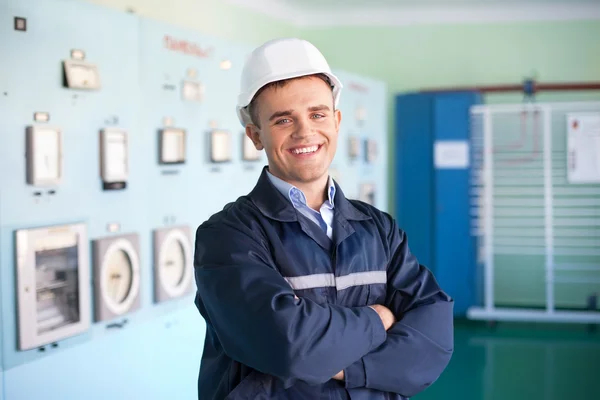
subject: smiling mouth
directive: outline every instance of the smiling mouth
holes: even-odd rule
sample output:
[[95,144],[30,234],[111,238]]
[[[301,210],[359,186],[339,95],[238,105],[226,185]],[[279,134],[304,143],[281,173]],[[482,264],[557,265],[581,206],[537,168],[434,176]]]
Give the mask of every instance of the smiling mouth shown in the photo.
[[322,146],[323,145],[314,145],[310,146],[300,147],[296,148],[287,150],[294,155],[300,156],[305,155],[309,155],[314,154],[319,151]]

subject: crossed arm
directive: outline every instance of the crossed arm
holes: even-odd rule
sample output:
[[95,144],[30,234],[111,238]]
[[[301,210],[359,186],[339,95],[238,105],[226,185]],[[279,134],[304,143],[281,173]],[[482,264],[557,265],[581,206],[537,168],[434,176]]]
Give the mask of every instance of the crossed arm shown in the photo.
[[388,240],[393,244],[393,251],[388,270],[388,286],[385,304],[392,312],[397,320],[387,332],[386,341],[374,351],[370,352],[344,370],[344,377],[347,388],[363,387],[402,394],[406,397],[411,397],[427,388],[439,377],[450,361],[453,351],[453,300],[441,290],[430,271],[419,263],[409,250],[405,234],[397,228],[393,221]]
[[[202,227],[197,230],[195,264],[198,294],[207,318],[217,333],[224,350],[230,357],[259,371],[278,377],[289,388],[298,380],[314,384],[323,383],[331,379],[343,379],[347,388],[367,388],[398,393],[407,396],[413,396],[435,381],[450,360],[453,345],[452,324],[452,300],[441,291],[429,271],[420,265],[410,253],[404,235],[394,225],[390,227],[388,240],[391,246],[391,260],[388,270],[388,288],[385,305],[370,307],[345,307],[333,304],[321,305],[305,299],[297,299],[292,289],[274,267],[266,248],[249,233],[238,227]],[[223,242],[222,237],[227,237],[227,246]]]

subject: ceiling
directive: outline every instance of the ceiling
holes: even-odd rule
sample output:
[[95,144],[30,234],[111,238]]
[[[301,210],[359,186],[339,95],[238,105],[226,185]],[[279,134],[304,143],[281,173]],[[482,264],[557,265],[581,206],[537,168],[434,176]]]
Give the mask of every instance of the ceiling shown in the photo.
[[422,24],[466,23],[534,21],[600,19],[600,0],[226,0],[229,2],[298,26],[396,26]]

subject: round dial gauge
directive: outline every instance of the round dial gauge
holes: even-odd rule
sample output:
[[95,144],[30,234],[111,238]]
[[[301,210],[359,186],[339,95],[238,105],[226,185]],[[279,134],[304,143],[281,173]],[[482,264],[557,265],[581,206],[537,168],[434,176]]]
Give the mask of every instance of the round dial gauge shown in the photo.
[[159,282],[162,289],[167,298],[173,298],[181,296],[188,290],[193,277],[193,268],[191,260],[191,245],[188,237],[181,229],[172,229],[167,233],[159,247],[158,261],[157,265]]
[[133,269],[131,260],[126,252],[120,249],[112,253],[107,261],[107,272],[104,276],[104,287],[109,298],[114,302],[118,304],[123,303],[126,299],[131,289],[133,277]]
[[171,240],[166,245],[164,259],[160,266],[162,270],[163,283],[170,288],[175,288],[180,285],[185,275],[186,263],[186,259],[184,250],[181,244],[178,240]]
[[113,313],[117,315],[121,315],[129,310],[138,296],[140,288],[140,278],[139,274],[140,268],[138,255],[136,250],[128,239],[118,239],[110,244],[110,246],[106,249],[102,263],[100,279],[100,288],[105,306]]

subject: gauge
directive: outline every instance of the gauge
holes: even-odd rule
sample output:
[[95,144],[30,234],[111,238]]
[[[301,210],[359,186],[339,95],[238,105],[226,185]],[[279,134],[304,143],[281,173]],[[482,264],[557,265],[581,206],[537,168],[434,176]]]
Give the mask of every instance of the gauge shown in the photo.
[[86,225],[80,224],[73,224],[18,230],[16,234],[16,268],[17,282],[18,346],[19,350],[27,350],[70,337],[82,333],[90,327],[89,298],[89,272]]
[[182,296],[190,290],[193,276],[193,267],[191,257],[191,244],[189,227],[175,227],[155,231],[154,239],[155,253],[155,294],[157,301],[161,301]]
[[104,189],[122,189],[126,187],[126,182],[128,178],[128,148],[127,133],[123,131],[115,129],[106,129],[100,132],[100,174],[104,185]]
[[211,132],[211,152],[210,157],[211,161],[216,163],[221,162],[226,162],[231,161],[231,136],[229,132],[220,130],[215,130]]
[[376,141],[371,139],[367,139],[366,141],[365,139],[365,159],[367,163],[373,163],[376,161],[378,153],[377,148],[377,143]]
[[184,80],[182,88],[182,96],[185,101],[200,102],[203,100],[204,90],[204,86],[200,82],[196,82],[187,80]]
[[103,285],[105,288],[107,296],[116,304],[121,304],[127,297],[131,289],[133,271],[130,257],[122,250],[116,250],[107,261],[106,267],[106,273],[102,275],[104,280]]
[[60,129],[43,126],[29,126],[27,130],[27,182],[32,185],[40,186],[55,185],[61,183],[62,173],[62,133]]
[[139,295],[140,291],[139,239],[137,234],[123,235],[103,238],[95,240],[93,244],[94,248],[95,285],[96,295],[96,321],[106,320],[133,311],[139,307],[140,303]]
[[242,149],[242,159],[245,161],[258,161],[260,158],[260,151],[256,149],[256,148],[252,140],[248,136],[245,132],[242,132],[242,144],[243,142]]
[[367,111],[365,107],[363,106],[358,106],[355,110],[355,115],[356,119],[358,122],[362,122],[366,120],[367,115]]
[[75,89],[100,89],[100,80],[97,66],[80,60],[65,60],[63,63],[67,87]]
[[360,150],[360,144],[358,138],[355,136],[350,136],[348,140],[349,140],[348,144],[349,146],[348,155],[351,160],[353,160],[357,158],[359,154]]
[[162,280],[164,285],[170,287],[176,287],[181,284],[185,273],[186,263],[184,250],[180,242],[176,240],[170,240],[165,246],[165,256],[159,267],[161,271]]
[[182,129],[166,128],[161,131],[160,140],[160,154],[159,163],[164,164],[177,164],[184,163],[186,159],[186,131]]
[[359,187],[359,200],[369,204],[375,206],[375,185],[372,183],[362,183]]

